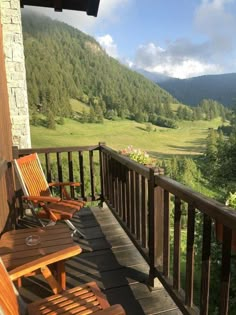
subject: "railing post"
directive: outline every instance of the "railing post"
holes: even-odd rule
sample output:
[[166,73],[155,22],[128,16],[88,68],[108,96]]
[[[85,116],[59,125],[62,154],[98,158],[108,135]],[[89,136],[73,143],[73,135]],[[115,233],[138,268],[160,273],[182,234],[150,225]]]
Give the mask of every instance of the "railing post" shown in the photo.
[[159,186],[155,186],[155,175],[163,175],[164,171],[161,169],[150,169],[150,178],[148,186],[148,193],[149,203],[148,208],[149,208],[148,231],[149,257],[150,268],[149,275],[149,284],[154,288],[155,269],[158,268],[161,272],[163,269],[163,233],[164,211],[164,193],[163,189]]
[[99,145],[99,155],[100,171],[100,185],[101,189],[100,198],[99,206],[102,208],[103,207],[104,197],[104,160],[103,155],[101,151],[101,147],[102,145],[106,145],[106,143],[104,142],[100,142],[98,143]]
[[12,146],[12,153],[13,159],[15,159],[19,157],[19,151],[18,146]]

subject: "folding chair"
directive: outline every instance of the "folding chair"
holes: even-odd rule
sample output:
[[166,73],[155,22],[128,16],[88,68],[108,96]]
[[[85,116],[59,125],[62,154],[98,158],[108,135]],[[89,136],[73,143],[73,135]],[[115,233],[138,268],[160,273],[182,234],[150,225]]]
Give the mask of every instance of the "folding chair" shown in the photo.
[[76,287],[37,301],[30,304],[26,305],[15,288],[12,282],[18,278],[18,276],[22,276],[26,273],[33,272],[35,268],[34,265],[38,268],[40,263],[36,261],[24,266],[15,269],[8,273],[7,272],[0,258],[0,281],[1,285],[0,296],[0,314],[11,315],[21,315],[25,314],[32,315],[55,314],[62,314],[67,315],[71,314],[80,315],[94,314],[99,315],[125,315],[125,312],[121,305],[116,305],[110,306],[106,298],[102,293],[95,282],[91,282],[81,286]]
[[[84,238],[84,234],[76,228],[70,220],[73,216],[75,212],[80,210],[85,205],[85,201],[71,200],[69,195],[66,190],[66,186],[75,187],[80,186],[80,183],[70,182],[58,182],[48,183],[44,174],[38,155],[35,153],[14,160],[13,163],[22,189],[24,194],[23,200],[26,201],[33,215],[42,226],[46,226],[45,225],[40,218],[45,218],[50,220],[49,225],[55,224],[59,220],[63,220],[73,230],[73,234],[77,233]],[[61,188],[63,198],[52,196],[50,189],[53,185]]]

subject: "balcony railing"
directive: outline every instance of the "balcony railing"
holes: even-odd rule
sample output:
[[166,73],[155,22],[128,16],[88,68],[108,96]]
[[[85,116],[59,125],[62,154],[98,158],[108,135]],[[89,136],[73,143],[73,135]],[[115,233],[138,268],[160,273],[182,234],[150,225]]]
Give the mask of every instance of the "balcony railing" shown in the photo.
[[[229,298],[231,265],[233,257],[231,249],[232,237],[236,232],[236,214],[227,207],[190,189],[183,185],[163,175],[162,170],[149,168],[132,161],[100,143],[99,145],[81,147],[49,148],[13,150],[15,157],[37,152],[41,159],[48,181],[55,180],[79,180],[82,184],[79,194],[81,198],[92,201],[99,200],[106,203],[130,237],[139,251],[150,266],[149,280],[151,285],[154,285],[154,278],[158,278],[184,314],[209,314],[211,278],[211,246],[215,243],[222,259],[218,263],[221,273],[219,281],[218,314],[225,315],[229,314]],[[222,244],[215,241],[213,228],[216,221],[223,225],[223,235]],[[195,260],[195,249],[201,252],[197,268]],[[181,235],[186,239],[186,246],[182,246]],[[182,219],[186,219],[186,228],[182,229]],[[201,271],[196,284],[196,270]],[[75,192],[71,189],[71,196],[75,197]]]

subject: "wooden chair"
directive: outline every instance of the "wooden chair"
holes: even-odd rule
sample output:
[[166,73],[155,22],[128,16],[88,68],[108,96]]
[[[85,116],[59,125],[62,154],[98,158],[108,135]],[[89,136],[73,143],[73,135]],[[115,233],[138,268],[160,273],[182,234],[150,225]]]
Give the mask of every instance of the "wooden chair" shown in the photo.
[[[93,282],[67,290],[59,294],[54,295],[26,305],[11,282],[26,273],[33,272],[35,268],[34,263],[14,269],[8,274],[0,258],[0,281],[1,285],[0,296],[0,314],[9,315],[24,315],[26,314],[31,315],[49,314],[47,315],[58,314],[68,315],[71,314],[84,315],[88,314],[105,315],[125,315],[124,309],[119,305],[110,306],[106,298],[102,293],[94,281]],[[36,262],[37,268],[40,263]]]
[[[80,186],[80,183],[68,182],[58,182],[48,183],[45,177],[38,155],[35,153],[14,160],[13,163],[22,189],[24,194],[23,200],[26,201],[34,216],[43,227],[45,225],[40,218],[50,219],[50,225],[59,220],[64,220],[73,231],[73,233],[77,233],[81,236],[84,237],[83,233],[78,230],[72,223],[70,220],[76,211],[79,211],[85,204],[85,202],[77,200],[71,200],[69,195],[66,190],[66,186],[75,187]],[[61,188],[63,198],[52,196],[50,189],[53,185]]]

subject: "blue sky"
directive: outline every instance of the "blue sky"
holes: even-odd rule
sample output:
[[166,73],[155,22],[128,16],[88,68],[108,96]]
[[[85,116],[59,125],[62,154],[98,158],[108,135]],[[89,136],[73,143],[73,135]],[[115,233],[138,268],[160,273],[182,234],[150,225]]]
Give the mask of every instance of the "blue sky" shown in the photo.
[[50,9],[36,9],[36,10],[69,24],[95,37],[103,47],[109,55],[132,67],[137,67],[153,72],[157,72],[176,77],[183,78],[207,74],[236,72],[236,0],[121,0],[101,0],[97,18],[91,17],[82,12],[65,11],[58,13]]

